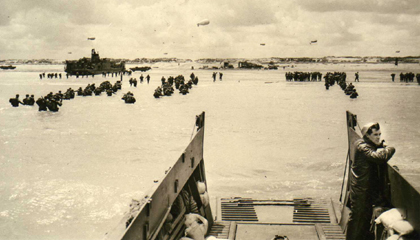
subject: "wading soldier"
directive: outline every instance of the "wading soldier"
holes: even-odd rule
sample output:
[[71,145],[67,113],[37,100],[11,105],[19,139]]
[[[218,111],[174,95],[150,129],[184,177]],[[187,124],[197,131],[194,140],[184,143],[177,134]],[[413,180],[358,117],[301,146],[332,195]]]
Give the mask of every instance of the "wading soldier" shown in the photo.
[[18,107],[20,103],[21,104],[23,105],[24,104],[20,101],[19,97],[19,93],[18,95],[17,93],[15,98],[10,98],[9,101],[13,107]]

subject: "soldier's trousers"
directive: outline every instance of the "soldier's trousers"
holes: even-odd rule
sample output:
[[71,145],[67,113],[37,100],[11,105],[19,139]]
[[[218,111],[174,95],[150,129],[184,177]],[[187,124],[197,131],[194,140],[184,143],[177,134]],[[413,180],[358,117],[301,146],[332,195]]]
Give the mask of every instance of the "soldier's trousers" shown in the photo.
[[350,197],[351,211],[349,220],[347,228],[346,240],[367,240],[374,239],[374,235],[370,231],[370,224],[372,213],[372,207],[369,194],[366,190],[358,188],[352,186],[350,190]]

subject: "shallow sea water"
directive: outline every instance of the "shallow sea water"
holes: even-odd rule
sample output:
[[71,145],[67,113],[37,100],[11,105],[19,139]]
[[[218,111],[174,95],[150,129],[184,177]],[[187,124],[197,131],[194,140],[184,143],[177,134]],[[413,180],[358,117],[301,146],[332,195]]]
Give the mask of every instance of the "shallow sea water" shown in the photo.
[[[64,102],[58,113],[37,111],[37,106],[12,108],[7,100],[17,94],[33,94],[37,97],[69,88],[85,87],[89,83],[99,84],[107,79],[112,83],[120,79],[109,77],[54,79],[39,79],[38,73],[63,72],[63,65],[18,65],[14,71],[0,71],[0,239],[101,239],[120,221],[132,198],[142,198],[153,184],[153,180],[162,178],[165,172],[178,158],[189,142],[192,134],[196,115],[205,110],[206,118],[204,154],[209,193],[213,202],[216,196],[235,196],[265,198],[317,197],[338,199],[347,149],[347,134],[345,124],[345,110],[355,113],[361,123],[380,121],[384,139],[398,150],[391,163],[400,167],[401,172],[418,172],[420,165],[418,160],[420,136],[420,86],[416,83],[391,82],[390,74],[411,71],[420,74],[420,64],[399,65],[371,64],[304,64],[275,71],[259,70],[223,70],[223,81],[212,82],[212,70],[193,70],[200,82],[185,96],[176,93],[172,96],[155,99],[152,95],[162,76],[191,75],[191,64],[158,64],[150,72],[151,84],[141,83],[136,88],[128,86],[128,76],[124,77],[122,90],[112,97],[102,96],[78,97]],[[354,83],[360,98],[350,100],[337,85],[326,91],[323,82],[285,82],[285,71],[318,71],[324,74],[329,71],[345,71],[349,81],[354,80],[354,72],[359,71],[361,81]],[[133,92],[137,100],[136,104],[124,104],[120,97],[128,91]],[[132,77],[139,77],[141,73],[136,72]]]

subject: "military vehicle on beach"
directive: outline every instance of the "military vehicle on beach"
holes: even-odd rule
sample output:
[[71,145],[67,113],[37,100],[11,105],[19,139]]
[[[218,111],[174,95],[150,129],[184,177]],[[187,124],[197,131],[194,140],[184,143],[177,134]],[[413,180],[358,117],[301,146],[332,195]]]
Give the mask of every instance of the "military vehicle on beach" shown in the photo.
[[[341,195],[338,199],[318,199],[309,197],[289,199],[268,199],[263,197],[258,199],[237,197],[217,198],[216,211],[212,212],[209,202],[203,150],[205,122],[205,112],[196,117],[196,131],[193,139],[172,167],[167,170],[161,180],[155,181],[156,185],[144,198],[132,205],[130,210],[115,229],[106,234],[106,239],[139,239],[143,240],[160,239],[173,239],[177,240],[200,239],[258,240],[262,239],[273,240],[280,239],[299,240],[314,239],[321,240],[346,238],[346,228],[349,217],[350,210],[348,206],[350,166],[355,156],[355,141],[361,137],[356,131],[357,116],[347,111],[348,151],[344,172]],[[412,231],[399,239],[419,239],[420,227],[420,175],[402,176],[395,167],[386,165],[383,173],[387,176],[383,186],[387,189],[387,198],[391,204],[391,210],[398,209],[404,222],[412,227]],[[384,235],[391,229],[403,236],[395,225],[388,225]],[[385,226],[386,219],[381,219]]]
[[245,61],[243,62],[239,62],[238,64],[238,68],[243,69],[263,69],[264,67],[262,65],[258,64]]
[[16,66],[8,65],[6,66],[2,65],[1,67],[0,65],[0,69],[8,70],[11,69],[12,70],[16,68]]
[[117,61],[106,58],[101,59],[98,53],[92,48],[91,58],[87,58],[85,57],[78,60],[66,60],[65,64],[65,72],[70,75],[91,75],[111,73],[126,72],[125,65],[125,61]]
[[138,71],[145,72],[152,69],[150,68],[152,67],[146,66],[144,67],[138,67],[130,68],[130,70],[134,71],[132,72]]

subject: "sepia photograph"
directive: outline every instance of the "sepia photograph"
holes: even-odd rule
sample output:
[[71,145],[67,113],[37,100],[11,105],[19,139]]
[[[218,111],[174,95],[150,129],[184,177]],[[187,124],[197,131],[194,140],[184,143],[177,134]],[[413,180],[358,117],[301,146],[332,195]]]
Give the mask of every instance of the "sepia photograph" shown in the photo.
[[419,0],[230,0],[0,0],[0,240],[339,240],[420,240],[420,19]]

